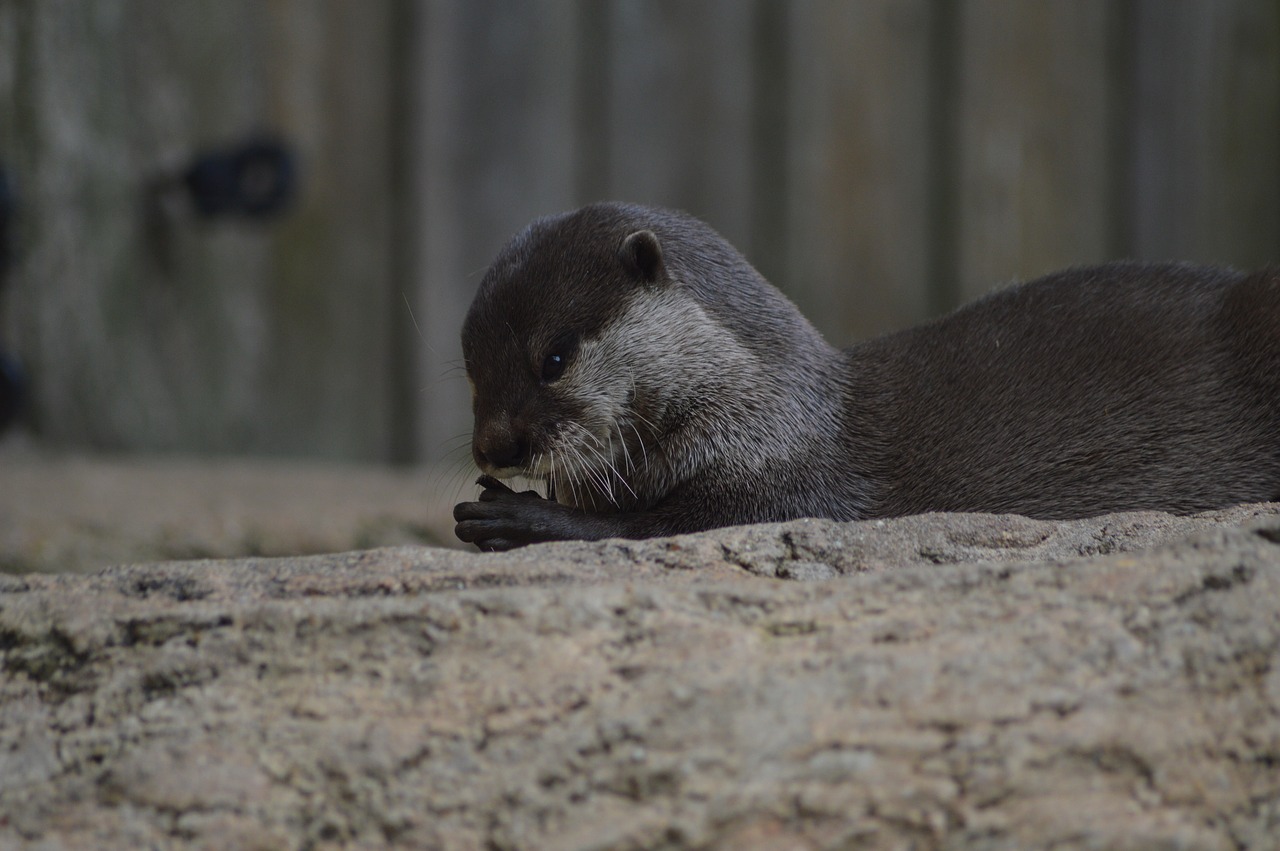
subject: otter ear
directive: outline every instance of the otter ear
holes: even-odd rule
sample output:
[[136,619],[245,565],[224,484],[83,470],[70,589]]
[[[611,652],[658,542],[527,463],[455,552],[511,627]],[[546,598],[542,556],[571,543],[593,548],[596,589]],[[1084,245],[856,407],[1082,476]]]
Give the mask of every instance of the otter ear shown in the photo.
[[666,277],[661,247],[657,237],[651,230],[640,230],[631,234],[624,239],[621,250],[623,262],[630,271],[643,282],[651,284],[660,282]]

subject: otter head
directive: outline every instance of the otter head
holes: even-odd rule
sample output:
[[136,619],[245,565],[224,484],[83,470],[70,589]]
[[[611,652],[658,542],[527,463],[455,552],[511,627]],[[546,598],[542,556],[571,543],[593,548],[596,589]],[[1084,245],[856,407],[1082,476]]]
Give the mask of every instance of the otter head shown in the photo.
[[631,362],[642,355],[618,333],[622,318],[640,302],[672,289],[659,238],[620,208],[600,206],[536,222],[506,245],[486,274],[466,318],[462,333],[463,355],[473,394],[474,425],[472,451],[479,469],[500,479],[520,475],[549,482],[561,501],[604,510],[636,497],[627,478],[645,451],[646,395],[638,390]]

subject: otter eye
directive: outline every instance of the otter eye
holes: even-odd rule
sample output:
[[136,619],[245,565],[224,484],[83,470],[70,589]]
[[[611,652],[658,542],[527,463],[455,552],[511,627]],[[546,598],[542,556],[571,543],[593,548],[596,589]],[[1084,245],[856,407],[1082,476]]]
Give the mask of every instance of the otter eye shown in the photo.
[[547,383],[555,381],[562,375],[567,363],[567,358],[564,354],[557,352],[553,352],[545,357],[542,367],[541,377],[542,381]]
[[541,367],[540,378],[543,383],[552,383],[561,377],[571,358],[576,351],[578,342],[578,337],[576,333],[568,333],[556,340],[543,360]]

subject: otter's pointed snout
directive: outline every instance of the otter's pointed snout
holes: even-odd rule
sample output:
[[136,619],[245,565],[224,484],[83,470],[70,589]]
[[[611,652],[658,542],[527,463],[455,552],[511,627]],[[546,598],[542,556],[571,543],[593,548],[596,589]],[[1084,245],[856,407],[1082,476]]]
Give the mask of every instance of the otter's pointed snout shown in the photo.
[[478,431],[473,440],[473,455],[477,464],[482,470],[490,471],[523,466],[528,456],[528,441],[523,435],[508,427],[492,426]]

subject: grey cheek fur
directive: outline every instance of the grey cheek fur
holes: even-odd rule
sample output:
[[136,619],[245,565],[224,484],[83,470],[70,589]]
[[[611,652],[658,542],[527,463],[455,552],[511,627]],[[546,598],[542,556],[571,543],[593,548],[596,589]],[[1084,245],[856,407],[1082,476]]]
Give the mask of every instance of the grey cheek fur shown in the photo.
[[[583,414],[575,423],[562,423],[556,443],[560,457],[581,462],[565,465],[555,491],[562,502],[587,508],[630,510],[643,506],[712,460],[718,452],[711,442],[683,449],[683,435],[670,429],[669,416],[693,387],[707,387],[714,376],[703,374],[718,361],[740,361],[744,354],[733,340],[706,317],[697,304],[679,292],[668,290],[640,290],[601,335],[583,343],[565,384],[556,390],[569,395]],[[672,371],[679,371],[683,378],[674,381]]]
[[840,427],[836,395],[811,392],[803,410],[792,403],[792,396],[803,394],[803,376],[788,376],[793,385],[784,391],[766,378],[772,367],[715,321],[682,289],[641,290],[601,336],[584,344],[560,391],[585,412],[576,422],[562,424],[553,445],[556,458],[580,462],[559,464],[555,491],[560,502],[584,508],[630,510],[650,507],[658,498],[697,476],[746,477],[769,461],[787,462],[798,439],[826,439]]

